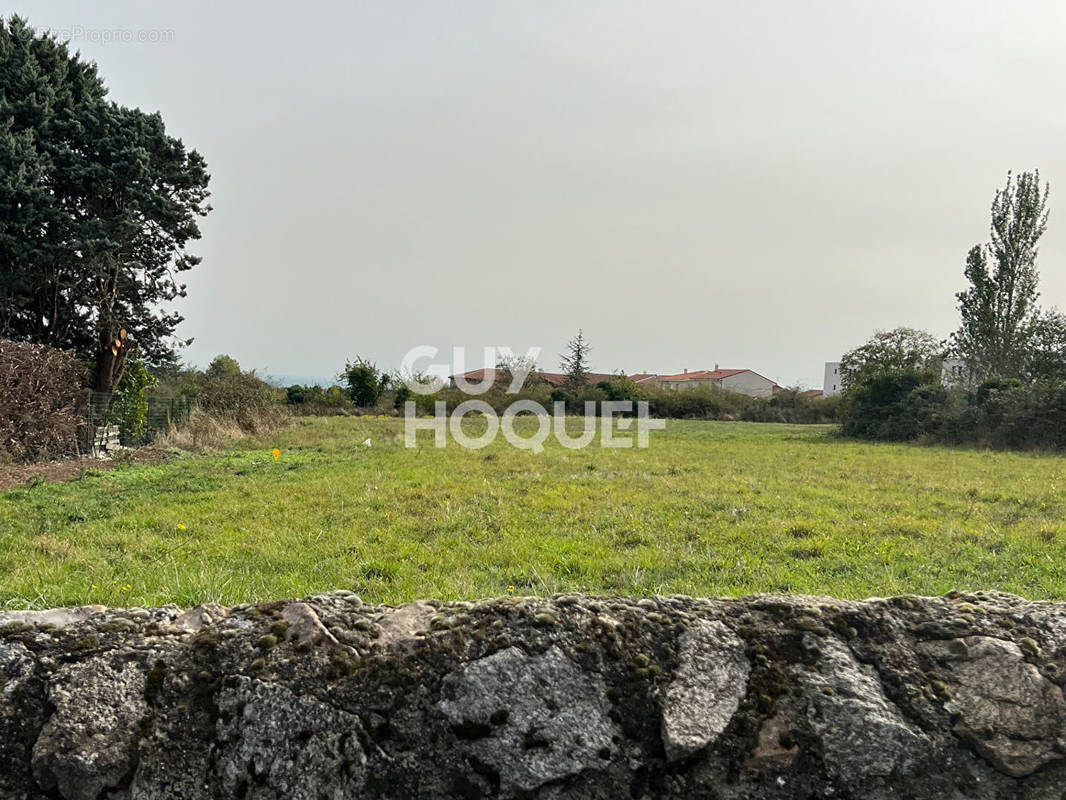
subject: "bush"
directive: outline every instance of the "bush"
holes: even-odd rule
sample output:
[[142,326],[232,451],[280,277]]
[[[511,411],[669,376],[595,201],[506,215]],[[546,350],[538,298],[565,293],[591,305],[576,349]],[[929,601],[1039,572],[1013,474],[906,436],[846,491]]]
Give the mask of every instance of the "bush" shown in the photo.
[[1042,382],[1028,386],[1019,385],[1015,380],[984,383],[973,396],[968,416],[974,432],[972,439],[994,447],[1066,449],[1066,384],[1059,382]]
[[205,372],[205,377],[209,379],[219,379],[221,380],[238,378],[241,374],[241,370],[238,362],[230,356],[224,354],[220,354],[213,359]]
[[324,388],[318,385],[303,386],[299,385],[292,385],[285,388],[285,400],[291,411],[306,415],[342,415],[349,414],[354,408],[352,401],[342,387],[334,385]]
[[845,435],[868,439],[909,440],[1020,449],[1066,449],[1066,384],[1059,382],[1041,382],[1025,386],[1015,379],[995,379],[987,381],[971,392],[922,381],[922,376],[914,371],[877,374],[849,390],[845,399],[842,430]]
[[920,415],[924,416],[919,399],[911,396],[913,392],[923,385],[923,377],[919,372],[911,370],[887,370],[874,373],[849,389],[842,427],[844,435],[860,438],[880,440],[905,440],[917,438],[921,432],[918,421]]
[[249,434],[257,434],[286,423],[284,400],[289,392],[275,388],[258,377],[254,370],[242,371],[236,361],[227,356],[218,356],[205,372],[185,369],[171,375],[163,382],[168,389],[179,396],[171,399],[183,401],[187,398],[196,398],[197,403],[185,405],[190,410],[176,422],[170,422],[167,432],[155,440],[160,446],[199,450],[224,446]]
[[254,370],[241,372],[238,363],[227,356],[217,356],[203,376],[194,378],[200,408],[209,415],[233,421],[244,432],[255,433],[280,423],[283,417],[279,390],[257,377]]
[[0,340],[0,452],[17,461],[43,460],[77,454],[79,430],[84,423],[87,392],[84,388],[85,367],[71,353],[44,346]]
[[155,377],[150,374],[142,360],[132,357],[127,359],[126,369],[118,388],[113,397],[107,417],[108,423],[119,425],[119,434],[121,445],[132,446],[144,444],[148,437],[148,389],[155,384]]
[[597,382],[596,387],[602,391],[606,400],[611,401],[631,401],[635,403],[646,398],[641,390],[633,380],[625,376],[620,375],[607,380]]
[[[680,390],[668,390],[648,385],[638,385],[626,376],[619,375],[575,390],[568,387],[553,387],[545,381],[528,379],[517,394],[507,394],[509,379],[500,377],[486,392],[479,395],[470,395],[458,389],[445,389],[431,396],[411,395],[403,398],[417,400],[419,414],[433,413],[435,399],[445,400],[449,412],[466,400],[477,399],[487,403],[498,413],[503,413],[506,408],[517,400],[532,400],[552,414],[555,402],[564,402],[567,413],[584,414],[585,402],[594,402],[598,409],[604,401],[632,401],[636,413],[636,403],[646,400],[650,417],[663,418],[737,420],[796,423],[825,423],[838,421],[840,398],[813,398],[796,389],[785,390],[771,398],[756,398],[715,387]],[[396,378],[397,396],[402,392],[402,382]],[[403,401],[397,401],[396,408],[403,412]]]
[[744,406],[748,404],[752,398],[715,387],[675,390],[656,388],[643,390],[649,403],[649,412],[653,417],[674,418],[732,420],[737,418]]
[[571,410],[577,407],[576,397],[573,393],[562,387],[555,387],[550,390],[549,397],[549,401],[551,404],[551,408],[554,408],[554,404],[558,402],[562,402],[566,410]]
[[839,396],[826,397],[812,397],[796,387],[782,390],[768,398],[751,398],[740,411],[740,419],[747,421],[804,424],[831,423],[837,421],[841,400]]
[[204,411],[218,417],[231,419],[243,430],[253,434],[280,421],[282,415],[280,405],[276,400],[274,388],[257,377],[252,370],[231,378],[206,378],[201,385],[199,393],[199,404]]
[[388,385],[389,380],[387,375],[379,372],[373,363],[358,357],[354,362],[347,362],[342,376],[347,385],[349,395],[353,403],[360,408],[369,409],[375,407]]
[[530,378],[524,383],[519,392],[512,394],[507,391],[510,381],[510,377],[501,377],[484,393],[476,395],[468,394],[460,389],[447,387],[427,395],[414,393],[407,399],[416,401],[419,414],[434,413],[435,401],[444,401],[450,414],[459,404],[469,400],[478,400],[486,403],[500,415],[512,404],[520,400],[531,400],[541,405],[550,414],[552,410],[552,400],[556,393],[548,383]]

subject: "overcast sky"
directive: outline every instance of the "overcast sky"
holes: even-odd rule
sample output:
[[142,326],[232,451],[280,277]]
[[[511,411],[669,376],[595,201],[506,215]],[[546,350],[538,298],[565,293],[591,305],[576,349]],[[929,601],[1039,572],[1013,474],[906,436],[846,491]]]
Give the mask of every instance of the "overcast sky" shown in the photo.
[[[195,248],[204,263],[191,273],[180,333],[197,338],[185,357],[202,366],[221,351],[274,376],[330,377],[357,353],[393,368],[414,345],[454,346],[542,346],[541,369],[556,369],[567,339],[583,327],[598,370],[669,372],[715,366],[752,368],[784,384],[821,385],[822,365],[879,329],[909,324],[945,337],[954,328],[965,253],[987,236],[990,201],[1009,170],[1038,169],[1052,183],[1051,218],[1040,256],[1044,303],[1066,307],[1066,9],[1060,2],[653,2],[307,2],[285,9],[252,2],[15,2],[6,5],[38,27],[66,33],[84,56],[96,61],[116,102],[162,113],[169,130],[208,159],[214,209]],[[165,42],[106,42],[118,32],[126,37],[167,38]]]

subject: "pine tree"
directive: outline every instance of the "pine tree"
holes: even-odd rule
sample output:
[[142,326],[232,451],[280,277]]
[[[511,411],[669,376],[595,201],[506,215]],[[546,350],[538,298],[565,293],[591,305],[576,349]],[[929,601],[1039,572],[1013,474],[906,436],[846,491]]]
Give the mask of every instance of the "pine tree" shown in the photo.
[[186,294],[177,276],[200,262],[186,251],[187,243],[199,238],[198,218],[206,214],[209,178],[203,158],[166,133],[161,116],[111,103],[94,64],[84,61],[51,35],[38,35],[23,19],[0,20],[0,169],[0,336],[73,350],[96,367],[92,388],[111,392],[120,381],[133,343],[148,362],[160,363],[174,358],[174,332],[183,317],[160,306]]
[[587,384],[589,371],[588,358],[591,349],[583,337],[583,332],[580,328],[577,336],[568,342],[568,354],[561,356],[561,367],[567,378],[567,386],[571,389],[577,389]]

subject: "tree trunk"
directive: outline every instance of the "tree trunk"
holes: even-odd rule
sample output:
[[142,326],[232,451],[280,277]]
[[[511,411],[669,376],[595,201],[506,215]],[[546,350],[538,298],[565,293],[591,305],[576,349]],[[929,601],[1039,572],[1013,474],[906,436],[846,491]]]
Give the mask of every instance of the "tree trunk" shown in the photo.
[[95,375],[93,383],[93,390],[103,392],[113,392],[117,387],[123,376],[125,370],[128,347],[126,340],[127,336],[127,331],[116,323],[102,321]]
[[105,296],[101,298],[98,322],[99,333],[94,390],[102,392],[113,392],[121,381],[125,368],[127,349],[126,343],[127,331],[115,318],[114,307],[117,296],[120,265],[118,257],[111,256]]

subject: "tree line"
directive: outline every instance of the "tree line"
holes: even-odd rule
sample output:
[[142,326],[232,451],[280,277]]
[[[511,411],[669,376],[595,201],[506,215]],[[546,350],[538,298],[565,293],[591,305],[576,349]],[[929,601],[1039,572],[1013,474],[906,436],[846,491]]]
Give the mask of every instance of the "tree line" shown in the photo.
[[958,328],[944,341],[929,333],[905,327],[877,333],[865,344],[846,353],[841,359],[841,375],[845,390],[841,428],[846,435],[874,439],[934,441],[1012,447],[1066,448],[1066,314],[1039,305],[1038,244],[1047,227],[1050,186],[1034,171],[1008,175],[1005,186],[994,193],[988,242],[974,245],[967,253],[963,273],[969,285],[955,297],[959,314]]
[[[566,351],[559,356],[559,368],[564,378],[560,385],[545,380],[537,364],[521,356],[506,357],[495,365],[494,381],[477,398],[501,413],[517,400],[532,400],[550,413],[561,402],[568,413],[584,414],[588,402],[598,414],[604,401],[647,402],[650,415],[663,418],[802,423],[827,423],[836,421],[840,398],[818,398],[798,388],[784,389],[767,398],[750,397],[713,386],[674,392],[651,384],[638,384],[625,374],[594,375],[591,362],[592,346],[582,330],[567,342]],[[449,413],[471,396],[463,390],[445,386],[428,394],[412,392],[409,381],[429,382],[426,375],[403,375],[382,370],[369,360],[360,357],[348,362],[338,378],[344,387],[290,385],[286,390],[287,402],[296,413],[335,414],[366,412],[381,414],[403,414],[407,403],[412,401],[418,414],[434,414],[437,402],[443,402]],[[509,394],[513,375],[522,377],[520,392]]]

